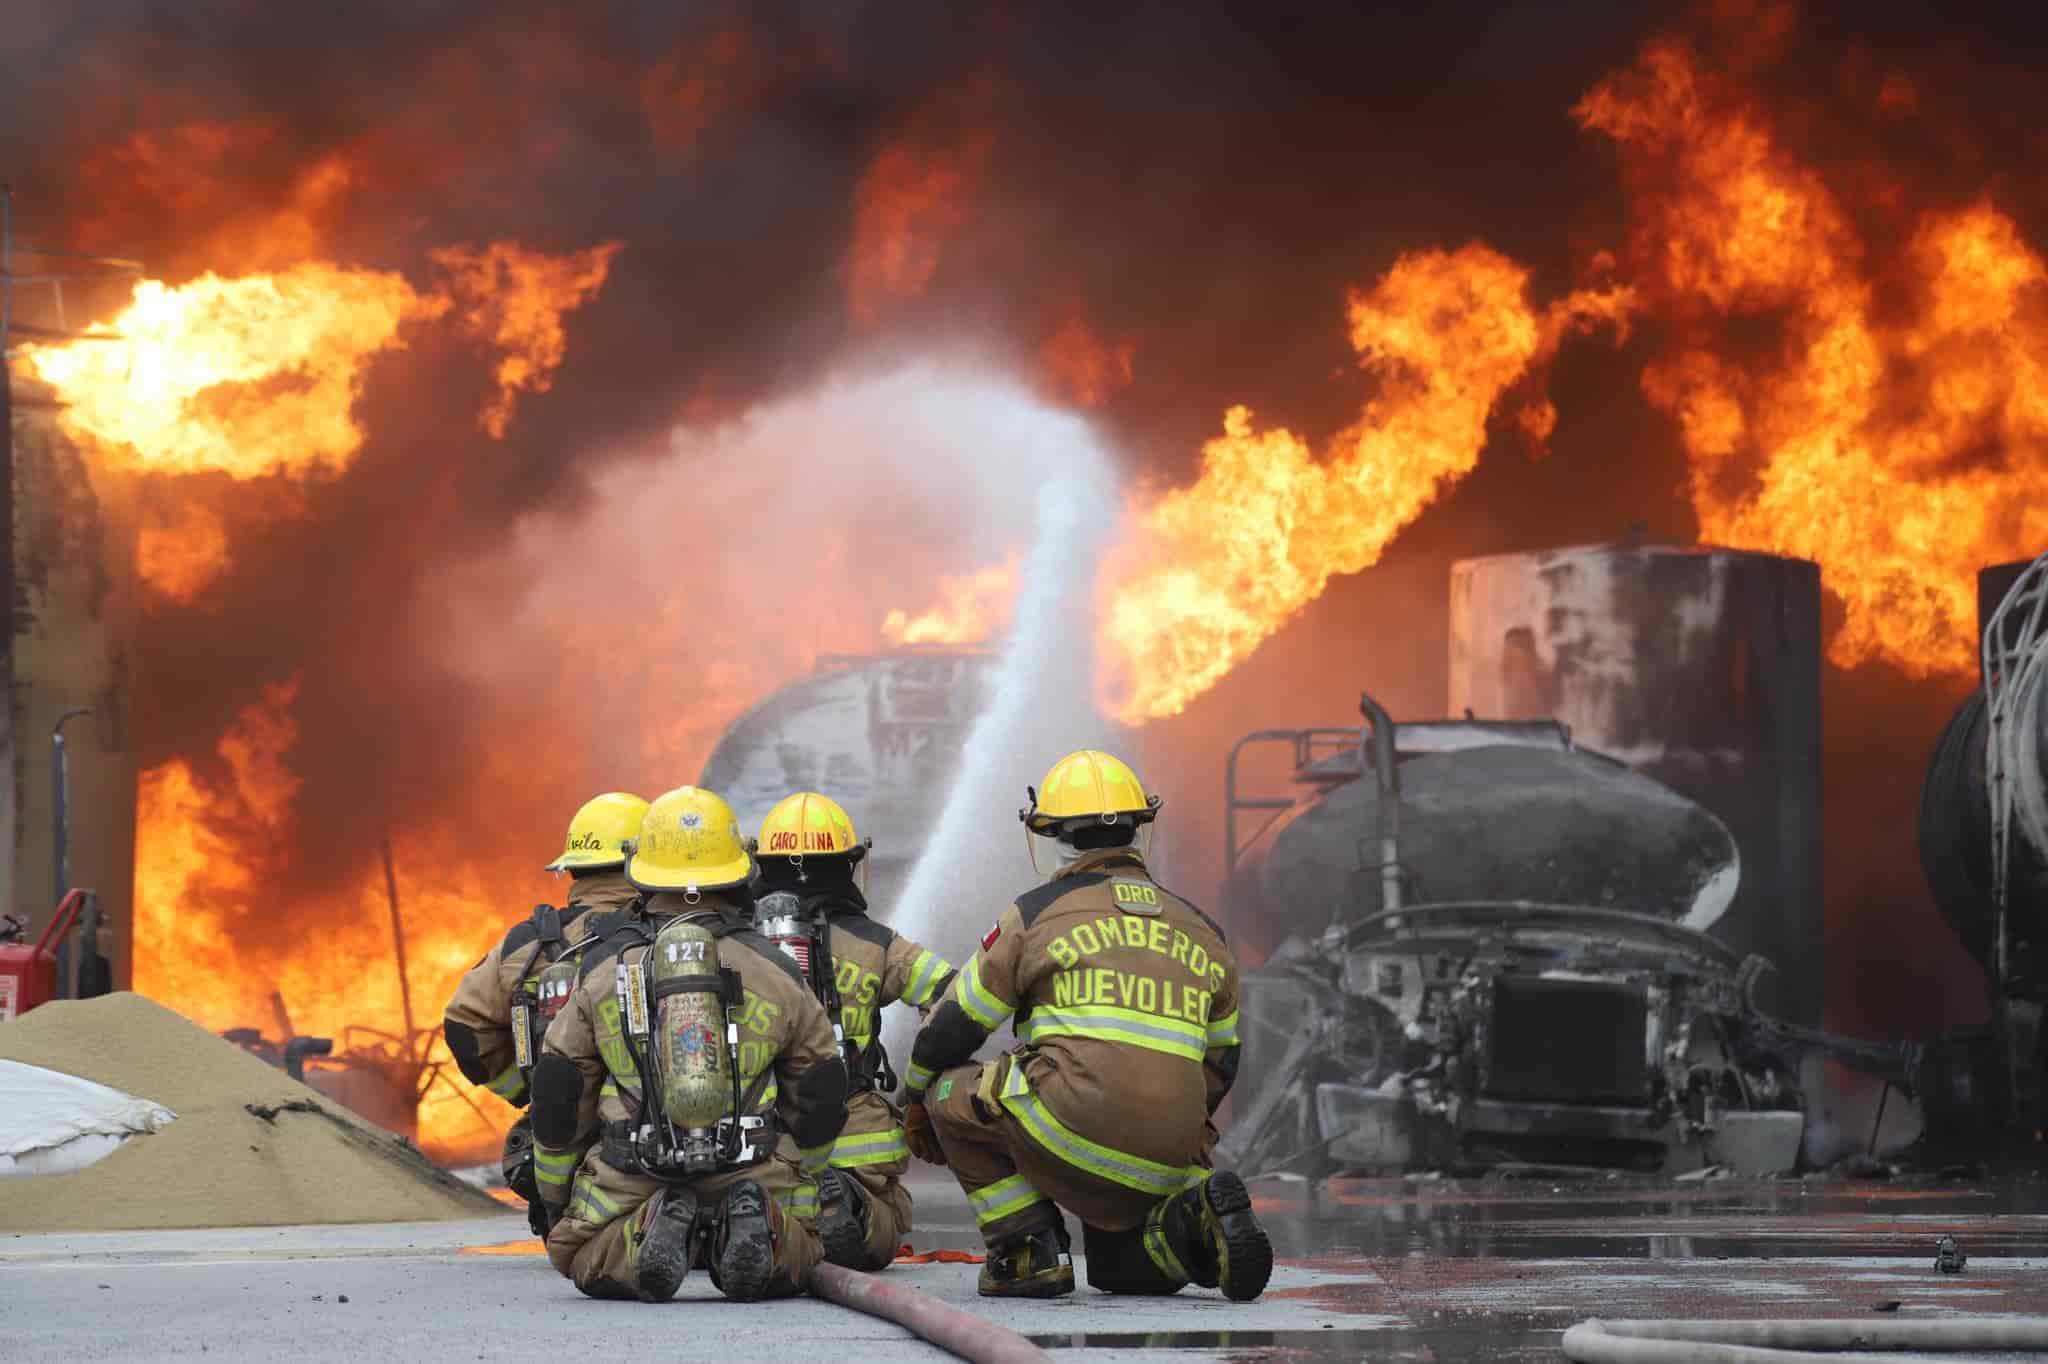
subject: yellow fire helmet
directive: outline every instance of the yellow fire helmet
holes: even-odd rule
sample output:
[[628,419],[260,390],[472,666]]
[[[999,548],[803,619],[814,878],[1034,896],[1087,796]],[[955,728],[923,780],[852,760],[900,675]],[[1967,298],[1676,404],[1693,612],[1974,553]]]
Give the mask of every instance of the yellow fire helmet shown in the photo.
[[848,813],[834,800],[816,792],[799,792],[780,800],[763,819],[755,849],[760,856],[785,857],[797,860],[813,856],[841,856],[855,863],[865,856],[869,845],[858,837]]
[[693,892],[722,889],[747,883],[754,869],[733,812],[722,796],[695,786],[683,786],[662,794],[647,809],[637,838],[624,867],[629,881],[640,890]]
[[1135,826],[1152,822],[1161,807],[1161,798],[1147,793],[1135,772],[1115,756],[1096,750],[1078,750],[1055,762],[1038,789],[1026,787],[1031,804],[1018,812],[1029,831],[1050,837],[1090,824],[1113,824],[1127,819]]
[[622,844],[639,834],[648,803],[636,795],[624,792],[609,792],[592,798],[578,809],[570,822],[561,855],[545,869],[551,871],[603,870],[620,867],[626,859]]

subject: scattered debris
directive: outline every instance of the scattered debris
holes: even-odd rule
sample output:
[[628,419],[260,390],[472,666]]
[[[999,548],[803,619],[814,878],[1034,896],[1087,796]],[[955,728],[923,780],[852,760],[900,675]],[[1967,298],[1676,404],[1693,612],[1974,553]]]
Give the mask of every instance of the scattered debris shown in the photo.
[[1942,1273],[1953,1274],[1962,1272],[1968,1260],[1953,1236],[1943,1236],[1937,1244],[1934,1268]]
[[274,1125],[276,1117],[281,1112],[319,1113],[323,1111],[321,1105],[311,1100],[293,1100],[275,1105],[244,1104],[244,1110],[268,1124]]

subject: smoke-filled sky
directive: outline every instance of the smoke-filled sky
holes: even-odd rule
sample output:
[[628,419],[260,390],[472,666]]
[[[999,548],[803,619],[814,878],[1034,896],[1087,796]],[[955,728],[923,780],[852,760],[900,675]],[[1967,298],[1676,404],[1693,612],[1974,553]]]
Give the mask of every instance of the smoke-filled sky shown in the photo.
[[[229,0],[12,0],[0,29],[0,165],[17,189],[16,227],[37,244],[134,256],[169,283],[325,261],[425,278],[435,249],[502,240],[555,254],[620,244],[604,284],[570,313],[551,391],[525,391],[502,441],[476,429],[493,371],[438,332],[375,356],[357,404],[365,442],[346,470],[313,479],[147,478],[146,517],[201,504],[223,522],[230,565],[189,603],[151,599],[139,642],[134,734],[145,767],[178,757],[215,769],[214,743],[265,687],[297,676],[301,838],[266,872],[298,886],[352,878],[387,824],[435,823],[519,771],[508,744],[548,752],[545,697],[568,708],[654,598],[608,554],[585,575],[535,545],[625,534],[659,544],[673,671],[646,683],[733,692],[799,668],[810,649],[869,646],[884,609],[927,600],[938,575],[995,564],[1018,545],[947,513],[930,480],[828,430],[770,467],[722,465],[720,425],[891,355],[973,355],[1096,419],[1138,490],[1186,484],[1233,403],[1320,442],[1355,420],[1372,387],[1347,336],[1346,303],[1410,251],[1482,241],[1528,269],[1539,299],[1572,289],[1599,251],[1627,252],[1647,188],[1570,110],[1659,31],[1686,34],[1703,62],[1771,111],[1782,145],[1834,186],[1868,253],[1881,313],[1889,252],[1918,214],[1990,199],[2035,243],[2048,238],[2048,107],[2037,6],[1725,4],[1640,17],[1610,5],[1341,7],[1323,4],[464,4],[409,0],[316,7]],[[1700,528],[1677,425],[1641,392],[1643,362],[1699,320],[1682,299],[1661,302],[1627,333],[1565,347],[1548,366],[1549,455],[1498,429],[1476,471],[1402,533],[1373,572],[1347,577],[1148,744],[1178,812],[1192,887],[1212,876],[1221,746],[1259,725],[1345,722],[1362,684],[1411,715],[1443,705],[1445,567],[1465,555],[1647,533],[1690,541]],[[1831,791],[1862,792],[1887,820],[1909,809],[1927,747],[1964,683],[1869,666],[1830,673]],[[1858,904],[1898,894],[1931,918],[1909,860],[1871,872],[1847,816],[1831,816],[1832,944],[1859,961]],[[478,669],[465,636],[499,611],[560,623],[525,687],[501,649]],[[1968,1011],[1968,968],[1922,956],[1867,967],[1938,1015]],[[512,829],[544,842],[582,791],[497,787]],[[682,726],[643,750],[687,769],[621,777],[650,787],[692,777],[710,738]],[[673,587],[700,554],[718,558],[717,590],[677,608]],[[795,593],[825,609],[778,632],[759,628],[765,604]],[[1898,771],[1876,772],[1857,717],[1882,715]],[[530,764],[552,781],[597,780],[578,762]],[[1756,348],[1778,343],[1769,318],[1737,318]],[[665,517],[633,516],[636,469]],[[579,716],[565,732],[638,722]]]

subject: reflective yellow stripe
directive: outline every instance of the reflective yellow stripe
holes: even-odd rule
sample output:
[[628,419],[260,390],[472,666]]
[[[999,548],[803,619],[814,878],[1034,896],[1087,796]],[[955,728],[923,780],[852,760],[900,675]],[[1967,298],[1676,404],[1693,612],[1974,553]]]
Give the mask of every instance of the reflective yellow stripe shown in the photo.
[[1207,1046],[1212,1048],[1239,1045],[1238,1027],[1239,1014],[1236,1010],[1228,1015],[1208,1022],[1206,1033]]
[[513,1100],[525,1087],[525,1077],[515,1062],[485,1084],[485,1088],[509,1102]]
[[914,1005],[922,1006],[930,1002],[934,994],[934,988],[941,979],[953,969],[947,961],[928,950],[923,950],[914,961],[908,986],[901,998]]
[[804,1183],[774,1194],[775,1200],[780,1207],[800,1218],[815,1219],[819,1210],[819,1195],[815,1184]]
[[579,1156],[574,1151],[552,1152],[536,1147],[535,1159],[537,1183],[543,1186],[560,1189],[568,1185],[574,1174],[579,1163]]
[[969,1017],[986,1029],[993,1031],[1014,1013],[1014,1006],[992,993],[982,982],[980,968],[981,958],[978,952],[969,961],[957,980],[956,1000]]
[[833,1144],[828,1143],[815,1147],[800,1149],[800,1168],[807,1173],[819,1171],[825,1167],[833,1150]]
[[830,1164],[840,1168],[857,1168],[908,1159],[909,1153],[905,1134],[899,1126],[886,1131],[841,1137],[832,1145]]
[[909,1067],[906,1077],[906,1089],[912,1094],[920,1094],[929,1087],[936,1074],[934,1070],[913,1062]]
[[1023,1040],[1033,1042],[1052,1036],[1076,1036],[1136,1046],[1196,1061],[1202,1060],[1207,1044],[1204,1027],[1198,1024],[1108,1005],[1080,1005],[1056,1008],[1035,1005],[1023,1030]]
[[968,1193],[968,1199],[975,1215],[978,1226],[983,1227],[1026,1210],[1048,1200],[1020,1174],[1011,1176]]
[[587,1179],[578,1182],[572,1198],[571,1209],[583,1213],[583,1220],[593,1222],[607,1222],[618,1217],[621,1213],[618,1204],[596,1187],[594,1181]]
[[1191,1277],[1165,1235],[1164,1215],[1167,1204],[1163,1201],[1151,1209],[1144,1226],[1142,1243],[1147,1254],[1154,1264],[1168,1279],[1181,1284],[1190,1283]]
[[1057,1158],[1097,1176],[1157,1197],[1165,1197],[1199,1180],[1205,1172],[1199,1167],[1174,1167],[1110,1148],[1088,1139],[1066,1127],[1030,1089],[1021,1066],[1013,1063],[999,1097],[1005,1108],[1017,1118],[1038,1145]]

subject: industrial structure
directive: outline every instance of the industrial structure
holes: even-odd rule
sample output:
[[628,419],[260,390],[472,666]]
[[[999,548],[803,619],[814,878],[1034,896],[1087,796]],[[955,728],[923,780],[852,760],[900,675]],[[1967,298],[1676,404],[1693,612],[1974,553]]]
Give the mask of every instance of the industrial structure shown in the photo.
[[[60,428],[54,398],[37,384],[15,378],[11,360],[0,375],[0,494],[6,501],[0,571],[11,622],[0,647],[0,678],[11,703],[0,714],[0,749],[11,777],[0,788],[0,912],[11,912],[31,937],[50,923],[66,891],[79,886],[92,892],[73,931],[56,948],[60,995],[94,994],[128,980],[138,767],[127,727],[136,603],[137,494],[132,478],[88,459]],[[33,248],[13,239],[12,191],[0,187],[0,350],[10,353],[17,340],[93,342],[99,334],[71,329],[65,302],[103,282],[130,282],[141,268],[135,262]]]
[[[1466,561],[1453,567],[1451,720],[1397,725],[1368,695],[1359,729],[1258,730],[1234,748],[1225,777],[1229,919],[1267,937],[1270,957],[1245,983],[1246,1073],[1258,1077],[1224,1142],[1223,1157],[1253,1172],[1464,1168],[1518,1161],[1673,1173],[1712,1165],[1752,1174],[1789,1173],[1801,1160],[1810,1060],[1831,1059],[1867,1072],[1918,1105],[1930,1151],[2031,1142],[2040,1125],[2042,986],[2037,957],[2048,887],[2048,556],[1987,599],[1985,688],[1958,714],[1935,757],[1922,812],[1922,844],[1942,908],[1993,980],[1992,1026],[1891,1046],[1830,1035],[1813,1026],[1820,1012],[1818,580],[1814,565],[1719,550],[1630,545]],[[1272,796],[1239,789],[1238,759],[1250,746],[1292,745],[1294,792]],[[1268,823],[1243,838],[1240,821],[1258,811]]]

